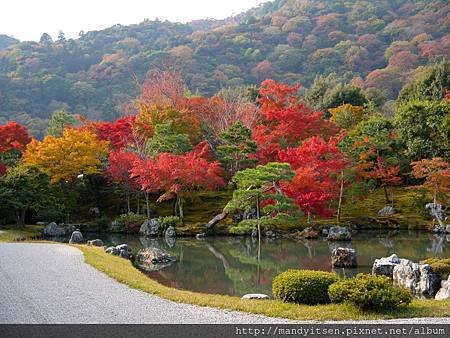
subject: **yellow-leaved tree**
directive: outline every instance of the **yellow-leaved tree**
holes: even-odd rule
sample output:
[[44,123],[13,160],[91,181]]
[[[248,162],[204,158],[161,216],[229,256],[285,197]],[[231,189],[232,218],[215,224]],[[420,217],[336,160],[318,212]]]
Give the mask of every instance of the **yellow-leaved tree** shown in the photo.
[[108,148],[108,142],[98,140],[95,134],[91,131],[71,128],[66,128],[61,137],[56,137],[49,135],[45,137],[43,141],[33,140],[29,143],[23,156],[23,160],[26,165],[35,165],[50,176],[52,184],[63,183],[61,182],[71,183],[78,175],[83,174],[87,175],[99,173],[101,170],[102,160],[106,157]]

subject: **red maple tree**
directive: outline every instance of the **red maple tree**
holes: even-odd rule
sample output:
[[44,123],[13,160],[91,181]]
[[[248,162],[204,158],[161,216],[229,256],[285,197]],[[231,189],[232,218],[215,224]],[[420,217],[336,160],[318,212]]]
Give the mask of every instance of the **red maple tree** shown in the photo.
[[23,126],[14,121],[10,121],[4,125],[0,125],[0,153],[4,153],[8,152],[12,150],[16,150],[23,151],[28,143],[32,140],[28,133],[27,129]]
[[131,173],[131,177],[136,179],[142,190],[151,193],[162,193],[157,201],[162,201],[171,199],[175,199],[175,212],[182,218],[184,217],[183,206],[184,197],[194,190],[199,189],[214,189],[223,186],[225,183],[221,176],[223,171],[218,161],[211,162],[207,159],[210,155],[208,143],[203,142],[193,150],[182,155],[177,155],[169,153],[162,153],[153,158],[135,161]]
[[331,216],[333,212],[329,207],[329,202],[339,194],[339,190],[338,173],[345,169],[349,164],[344,155],[338,147],[339,138],[331,138],[327,142],[321,137],[315,136],[304,141],[299,147],[286,149],[279,152],[279,157],[280,161],[289,163],[296,173],[291,183],[283,185],[283,189],[288,196],[292,198],[299,207],[308,215],[315,214],[323,216]]
[[291,86],[268,79],[263,82],[259,93],[260,113],[260,123],[253,130],[253,137],[258,145],[258,158],[262,164],[278,160],[278,151],[291,147],[297,147],[303,140],[316,135],[321,135],[325,137],[335,135],[338,130],[337,126],[331,122],[323,119],[323,113],[318,111],[313,111],[302,103],[296,95],[300,85]]

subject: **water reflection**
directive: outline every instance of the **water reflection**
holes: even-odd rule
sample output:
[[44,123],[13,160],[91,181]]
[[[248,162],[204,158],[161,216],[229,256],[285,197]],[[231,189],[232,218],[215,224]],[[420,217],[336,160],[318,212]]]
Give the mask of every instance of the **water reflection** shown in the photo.
[[177,263],[159,271],[146,273],[151,277],[169,286],[202,292],[238,295],[253,292],[271,293],[271,282],[276,275],[288,269],[310,269],[332,271],[330,254],[333,249],[340,246],[352,248],[357,251],[359,268],[353,269],[334,269],[340,275],[349,277],[359,272],[370,272],[374,259],[395,253],[401,257],[416,261],[431,257],[450,257],[450,236],[439,236],[422,232],[388,232],[378,231],[354,235],[352,242],[328,242],[322,239],[296,241],[264,238],[260,246],[255,238],[227,237],[209,237],[203,240],[192,238],[180,238],[168,241],[164,238],[146,238],[137,236],[110,234],[85,234],[87,239],[101,238],[108,245],[126,243],[136,251],[145,247],[157,247],[177,257]]

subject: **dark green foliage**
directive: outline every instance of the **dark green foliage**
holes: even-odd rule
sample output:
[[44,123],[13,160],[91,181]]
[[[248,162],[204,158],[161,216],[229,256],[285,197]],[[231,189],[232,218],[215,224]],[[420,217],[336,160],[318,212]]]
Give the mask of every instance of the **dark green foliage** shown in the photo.
[[[231,233],[241,234],[251,232],[251,230],[262,227],[266,229],[276,227],[281,224],[284,225],[295,224],[298,220],[300,212],[291,199],[282,193],[279,185],[281,181],[288,181],[292,180],[294,173],[289,164],[273,162],[265,165],[260,165],[255,168],[250,168],[237,172],[232,181],[236,186],[232,199],[227,205],[225,209],[230,212],[249,209],[256,206],[256,219],[245,220],[230,229]],[[260,208],[263,201],[265,206]]]
[[404,86],[400,92],[397,100],[399,104],[414,100],[440,100],[444,97],[446,90],[450,90],[450,62],[445,61],[424,68],[419,71],[411,82]]
[[410,160],[418,160],[426,158],[441,157],[448,161],[450,157],[450,102],[446,100],[436,101],[425,101],[413,100],[405,103],[398,108],[395,115],[395,121],[398,133],[398,137],[406,148],[405,153]]
[[255,153],[257,147],[256,142],[252,140],[252,136],[251,131],[240,122],[238,121],[229,127],[221,136],[222,145],[217,148],[220,161],[225,169],[229,172],[230,176],[232,176],[237,172],[243,169],[256,165],[258,159],[254,158],[250,158],[250,155]]
[[443,279],[447,279],[450,274],[450,258],[441,258],[443,259],[435,258],[430,258],[428,259],[420,262],[420,263],[425,264],[430,264],[432,268],[434,273],[438,274]]
[[280,274],[273,280],[272,287],[272,292],[274,297],[285,302],[291,302],[305,304],[311,304],[309,305],[328,303],[330,300],[328,296],[328,289],[333,283],[337,282],[338,278],[334,273],[320,271],[306,270],[289,270]]
[[155,156],[159,154],[159,153],[168,152],[175,154],[182,154],[192,149],[189,139],[188,135],[176,133],[172,128],[171,123],[164,123],[156,126],[154,135],[148,143],[147,146],[147,153],[151,156]]
[[354,106],[363,106],[369,102],[360,88],[350,85],[344,85],[340,84],[325,92],[323,99],[322,108],[325,111],[330,108],[334,108],[342,105],[343,104],[350,104]]
[[13,212],[18,225],[25,225],[27,211],[38,211],[45,208],[50,196],[50,180],[48,176],[34,167],[16,166],[18,167],[12,167],[7,170],[6,174],[0,177],[0,198],[1,202],[0,211],[6,214]]
[[392,283],[392,280],[385,276],[379,276],[368,274],[359,274],[355,277],[338,281],[329,287],[328,292],[329,297],[332,302],[337,303],[345,302],[353,304],[365,310],[388,310],[408,305],[412,300],[412,295],[408,290],[395,287]]

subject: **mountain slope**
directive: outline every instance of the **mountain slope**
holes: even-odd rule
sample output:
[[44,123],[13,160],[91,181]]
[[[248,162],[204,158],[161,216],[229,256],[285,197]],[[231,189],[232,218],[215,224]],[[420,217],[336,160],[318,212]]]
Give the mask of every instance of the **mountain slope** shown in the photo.
[[418,67],[450,56],[449,14],[450,4],[442,0],[381,0],[376,2],[362,0],[332,1],[302,0],[276,0],[226,20],[206,20],[184,24],[156,21],[145,21],[137,25],[125,26],[117,25],[104,30],[81,34],[79,39],[67,40],[62,37],[55,42],[44,36],[40,43],[21,42],[0,51],[0,123],[8,119],[15,119],[29,125],[36,135],[40,135],[50,114],[62,106],[75,113],[81,113],[95,119],[111,119],[123,114],[124,104],[138,93],[139,85],[151,69],[180,69],[191,90],[211,95],[223,87],[257,83],[268,77],[291,83],[299,81],[308,87],[317,75],[336,73],[340,81],[352,81],[366,90],[374,91],[387,100],[395,98],[400,88]]

